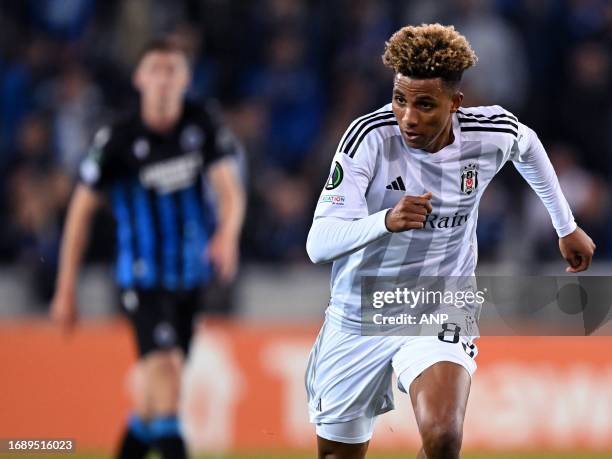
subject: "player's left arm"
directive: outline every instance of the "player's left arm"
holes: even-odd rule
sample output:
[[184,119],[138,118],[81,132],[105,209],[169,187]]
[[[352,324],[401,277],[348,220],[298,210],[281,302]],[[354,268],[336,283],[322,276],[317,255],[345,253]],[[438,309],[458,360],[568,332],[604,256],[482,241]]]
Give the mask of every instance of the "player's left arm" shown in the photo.
[[519,135],[513,149],[512,158],[515,167],[536,193],[547,209],[559,238],[559,245],[562,257],[568,262],[567,272],[577,273],[586,270],[590,266],[596,246],[592,240],[576,223],[569,205],[562,191],[554,169],[542,144],[535,132],[526,126],[519,123]]
[[216,270],[219,279],[225,283],[232,281],[236,275],[239,256],[239,241],[245,210],[245,199],[243,187],[238,172],[235,157],[228,156],[214,162],[208,170],[208,179],[217,197],[218,203],[218,224],[209,244],[207,254]]

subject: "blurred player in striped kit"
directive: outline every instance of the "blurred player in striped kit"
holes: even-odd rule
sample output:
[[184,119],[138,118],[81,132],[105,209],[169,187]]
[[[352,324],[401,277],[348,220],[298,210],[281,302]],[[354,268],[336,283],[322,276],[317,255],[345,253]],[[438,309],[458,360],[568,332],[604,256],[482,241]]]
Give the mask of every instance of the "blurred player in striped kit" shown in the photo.
[[449,337],[445,326],[438,336],[362,336],[361,281],[364,276],[404,279],[426,276],[474,276],[477,259],[476,227],[479,201],[488,184],[507,161],[511,161],[546,206],[558,235],[561,254],[569,262],[568,272],[581,272],[589,267],[595,248],[593,242],[576,224],[544,148],[534,132],[501,106],[461,107],[460,83],[463,72],[478,60],[466,39],[451,27],[435,24],[401,28],[387,42],[382,61],[395,72],[391,103],[354,121],[348,128],[333,159],[329,180],[321,193],[307,243],[308,254],[315,263],[333,262],[331,296],[324,324],[311,353],[306,376],[310,421],[316,425],[319,459],[359,459],[365,457],[377,416],[394,408],[390,381],[394,371],[401,391],[409,393],[423,443],[418,459],[458,459],[461,448],[464,416],[477,354],[474,334],[466,333],[464,324],[456,325]]
[[[117,241],[116,280],[121,292],[121,303],[134,328],[140,355],[137,371],[137,399],[118,453],[119,458],[143,458],[151,448],[157,449],[165,459],[181,459],[187,455],[177,414],[181,371],[189,346],[201,286],[214,274],[223,282],[229,282],[236,273],[238,258],[238,240],[244,212],[244,197],[236,166],[236,157],[241,147],[212,111],[183,100],[191,77],[187,54],[171,41],[162,39],[149,44],[143,52],[133,76],[134,84],[140,95],[140,104],[133,113],[99,130],[88,153],[81,166],[79,183],[72,198],[65,227],[56,292],[52,305],[52,317],[66,328],[72,325],[77,317],[75,287],[92,215],[106,198],[110,203],[117,223]],[[216,216],[204,196],[206,186],[211,186],[218,200]]]

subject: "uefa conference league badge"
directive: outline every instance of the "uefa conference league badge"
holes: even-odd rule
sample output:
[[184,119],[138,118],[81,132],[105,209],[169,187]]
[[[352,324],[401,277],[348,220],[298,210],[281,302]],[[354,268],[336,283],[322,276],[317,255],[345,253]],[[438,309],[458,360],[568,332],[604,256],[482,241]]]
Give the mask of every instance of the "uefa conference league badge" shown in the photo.
[[325,190],[331,190],[337,188],[340,184],[342,182],[344,173],[342,168],[339,162],[335,161],[334,165],[327,182],[325,186]]

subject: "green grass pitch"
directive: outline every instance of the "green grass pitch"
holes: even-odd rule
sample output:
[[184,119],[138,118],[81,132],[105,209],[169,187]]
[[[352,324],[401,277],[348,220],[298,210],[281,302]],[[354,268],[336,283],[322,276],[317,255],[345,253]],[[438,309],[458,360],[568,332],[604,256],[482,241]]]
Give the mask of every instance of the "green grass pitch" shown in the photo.
[[[610,452],[593,453],[573,452],[564,453],[558,452],[550,453],[540,452],[492,453],[485,453],[467,452],[462,455],[462,459],[612,459],[612,451]],[[245,453],[210,455],[198,455],[192,459],[314,459],[316,456],[314,452],[310,453]],[[29,455],[21,453],[22,454],[0,454],[0,458],[21,458],[26,457],[40,459],[54,459],[58,458],[79,459],[110,459],[108,455],[91,453],[77,453],[61,455],[43,454],[45,455]],[[410,452],[403,453],[372,453],[367,456],[367,459],[404,459],[415,458],[416,452]],[[146,459],[158,459],[160,457],[152,454]]]

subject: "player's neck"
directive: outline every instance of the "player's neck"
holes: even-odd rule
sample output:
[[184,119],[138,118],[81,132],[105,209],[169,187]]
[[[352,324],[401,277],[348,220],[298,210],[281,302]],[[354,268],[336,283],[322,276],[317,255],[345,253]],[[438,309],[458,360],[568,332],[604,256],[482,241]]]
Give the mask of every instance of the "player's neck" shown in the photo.
[[175,128],[180,118],[183,108],[183,103],[179,103],[172,106],[166,106],[162,107],[156,106],[150,106],[144,103],[141,107],[141,115],[143,122],[148,129],[163,134],[167,133]]
[[439,151],[445,147],[453,143],[455,139],[453,129],[452,122],[452,118],[448,124],[448,125],[441,133],[432,143],[425,151],[433,154]]

